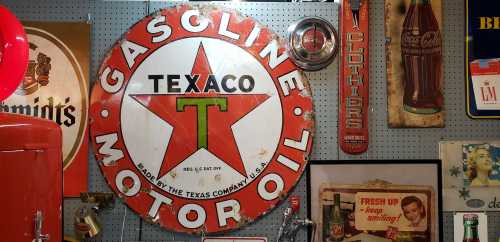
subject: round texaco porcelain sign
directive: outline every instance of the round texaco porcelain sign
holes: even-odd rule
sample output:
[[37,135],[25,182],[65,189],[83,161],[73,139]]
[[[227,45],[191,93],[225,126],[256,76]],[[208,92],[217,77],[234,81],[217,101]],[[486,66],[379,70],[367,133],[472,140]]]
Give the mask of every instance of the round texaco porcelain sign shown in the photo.
[[314,126],[312,96],[305,76],[288,58],[282,41],[269,29],[250,18],[244,17],[234,11],[210,6],[181,5],[177,7],[161,10],[139,21],[115,45],[102,63],[91,97],[91,135],[97,159],[109,185],[127,205],[145,219],[170,230],[199,234],[235,229],[262,216],[283,199],[297,182],[305,169],[313,138]]

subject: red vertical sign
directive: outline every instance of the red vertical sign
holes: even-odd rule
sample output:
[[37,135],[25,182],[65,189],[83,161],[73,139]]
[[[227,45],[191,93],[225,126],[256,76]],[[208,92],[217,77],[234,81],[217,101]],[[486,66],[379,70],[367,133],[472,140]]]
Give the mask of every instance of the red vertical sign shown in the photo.
[[345,153],[354,154],[359,154],[365,152],[368,148],[368,115],[369,93],[369,82],[368,41],[369,37],[368,28],[368,0],[343,0],[340,19],[341,29],[341,54],[339,86],[340,91],[339,126],[339,144],[341,148]]

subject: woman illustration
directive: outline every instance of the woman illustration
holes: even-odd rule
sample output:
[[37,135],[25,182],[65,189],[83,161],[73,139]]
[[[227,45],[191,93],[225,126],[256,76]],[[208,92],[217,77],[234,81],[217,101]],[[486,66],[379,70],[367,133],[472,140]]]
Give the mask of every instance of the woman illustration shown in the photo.
[[467,162],[467,170],[466,174],[471,181],[471,186],[479,186],[500,185],[500,181],[496,180],[491,180],[490,176],[493,169],[493,161],[490,155],[488,148],[485,146],[478,146],[473,148],[468,157]]
[[403,212],[404,217],[411,223],[407,226],[411,227],[418,228],[417,230],[424,229],[426,226],[426,220],[425,222],[426,215],[426,211],[424,206],[421,200],[415,196],[407,196],[401,200],[401,208]]

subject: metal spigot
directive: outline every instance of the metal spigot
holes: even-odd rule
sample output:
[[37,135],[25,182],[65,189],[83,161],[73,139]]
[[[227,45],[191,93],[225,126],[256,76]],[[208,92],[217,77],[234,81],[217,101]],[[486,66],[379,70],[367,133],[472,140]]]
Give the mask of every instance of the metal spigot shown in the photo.
[[296,234],[298,233],[299,229],[311,226],[313,230],[312,233],[314,236],[316,228],[316,224],[312,221],[308,219],[299,219],[298,214],[300,207],[300,198],[297,196],[291,196],[289,199],[290,206],[283,211],[283,220],[278,232],[277,242],[295,242]]
[[33,242],[41,242],[45,240],[47,240],[51,237],[47,234],[42,234],[42,232],[43,216],[42,211],[37,211],[35,217],[35,237],[33,240]]

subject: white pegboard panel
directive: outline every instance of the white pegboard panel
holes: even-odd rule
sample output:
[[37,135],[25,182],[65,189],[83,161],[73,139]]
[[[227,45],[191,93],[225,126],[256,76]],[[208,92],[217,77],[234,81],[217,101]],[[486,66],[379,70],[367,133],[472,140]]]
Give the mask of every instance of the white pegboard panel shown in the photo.
[[487,213],[488,219],[488,234],[489,242],[497,242],[500,238],[500,212],[489,212]]
[[470,120],[465,113],[465,100],[464,87],[465,83],[464,62],[464,1],[443,0],[443,27],[442,31],[443,41],[443,78],[445,102],[445,128],[419,129],[389,129],[387,123],[387,104],[384,25],[384,1],[370,1],[370,110],[370,144],[367,152],[359,156],[348,155],[339,151],[339,159],[438,159],[438,141],[443,140],[470,139],[500,139],[500,122],[496,120]]
[[[90,81],[92,86],[97,77],[98,68],[105,56],[126,31],[136,22],[146,15],[147,11],[146,6],[143,2],[135,2],[115,1],[111,2],[101,1],[90,1],[90,21],[92,25],[91,48],[91,69]],[[123,204],[121,200],[117,199],[117,206],[106,214],[102,214],[104,224],[103,241],[130,241],[139,240],[142,221],[139,216]],[[100,170],[92,152],[91,151],[89,162],[89,191],[111,192]]]
[[[500,139],[500,122],[492,120],[469,120],[465,114],[463,51],[464,36],[464,0],[443,0],[444,17],[443,22],[444,87],[446,116],[446,127],[442,129],[388,129],[387,124],[387,104],[385,64],[384,9],[383,0],[370,2],[370,144],[368,152],[360,156],[352,156],[340,153],[337,145],[338,79],[338,58],[325,70],[307,74],[312,89],[316,115],[316,133],[311,159],[331,160],[340,159],[430,159],[438,157],[437,142],[442,139],[448,140],[459,139]],[[174,5],[180,2],[138,1],[115,1],[41,0],[37,1],[21,0],[0,0],[1,4],[8,6],[22,20],[47,21],[87,21],[89,14],[92,27],[91,40],[91,82],[96,79],[96,72],[104,56],[125,31],[149,12]],[[284,38],[288,24],[304,16],[320,16],[338,26],[337,18],[338,6],[334,3],[254,3],[214,2],[214,3],[239,10],[243,15],[251,16],[269,27]],[[161,228],[141,222],[139,217],[118,200],[115,208],[102,214],[104,229],[102,241],[166,241],[170,240],[189,241],[200,241],[200,237],[168,232]],[[277,208],[261,219],[239,230],[231,232],[225,235],[250,236],[266,236],[273,242],[280,222],[282,209],[287,205],[284,201]],[[89,190],[97,192],[110,192],[91,151],[89,163]],[[64,205],[64,231],[71,234],[73,213],[81,204],[78,199],[66,199]],[[496,241],[500,234],[500,213],[488,213],[490,242]],[[301,217],[306,215],[306,183],[304,175],[292,193],[301,197],[302,204]],[[444,231],[444,241],[453,241],[453,221],[449,214],[445,214],[443,219]],[[305,233],[300,233],[297,241],[305,241]]]
[[73,227],[74,215],[78,207],[82,205],[79,198],[72,198],[70,199],[65,199],[64,202],[63,225],[64,231],[63,229],[64,234],[68,235],[73,234]]
[[443,236],[443,241],[454,241],[454,234],[453,215],[454,215],[453,212],[444,212],[443,215],[443,232],[442,230]]
[[43,0],[31,1],[9,0],[0,0],[0,4],[3,4],[13,11],[19,19],[26,21],[86,21],[88,17],[90,1],[68,0]]
[[[122,203],[118,202],[114,208],[106,209],[100,212],[97,216],[97,220],[98,220],[102,230],[100,234],[95,238],[84,240],[89,242],[94,241],[138,241],[140,233],[140,219],[127,207]],[[73,222],[75,213],[80,206],[86,206],[89,208],[94,204],[83,204],[77,199],[65,199],[64,216],[64,233],[67,235],[75,235],[73,230],[74,226]]]
[[[92,23],[91,40],[91,64],[90,81],[94,80],[99,65],[104,55],[115,41],[118,40],[122,33],[145,14],[145,7],[144,3],[128,3],[124,2],[114,3],[108,3],[100,1],[58,0],[25,1],[13,0],[0,0],[0,4],[7,6],[21,21],[41,21],[74,22],[90,21]],[[130,241],[139,239],[140,218],[122,203],[118,201],[116,207],[112,210],[104,211],[101,219],[104,237],[95,241]],[[98,192],[111,192],[103,178],[91,151],[89,151],[89,191]],[[79,199],[65,199],[64,204],[64,214],[63,218],[64,228],[64,234],[73,235],[73,217],[76,210],[83,205]],[[100,24],[93,24],[95,20]],[[136,19],[132,18],[134,15]]]
[[97,79],[97,71],[104,57],[112,47],[132,25],[142,18],[147,15],[147,6],[144,2],[138,1],[129,2],[125,1],[91,1],[90,5],[91,11],[92,34],[91,43],[92,50],[91,77],[91,84]]

